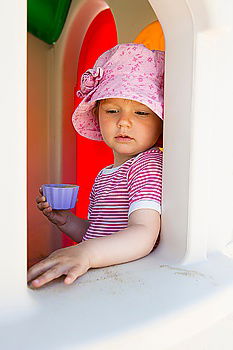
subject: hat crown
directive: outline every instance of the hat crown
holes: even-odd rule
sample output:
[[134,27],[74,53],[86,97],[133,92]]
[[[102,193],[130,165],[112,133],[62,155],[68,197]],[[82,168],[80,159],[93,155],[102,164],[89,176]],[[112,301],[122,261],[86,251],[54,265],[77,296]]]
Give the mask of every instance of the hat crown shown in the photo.
[[104,79],[111,78],[111,74],[116,73],[123,76],[124,75],[129,78],[140,76],[146,76],[150,79],[156,79],[159,84],[163,83],[164,69],[164,52],[157,50],[150,50],[142,44],[126,43],[128,44],[119,44],[114,47],[101,55],[97,60],[94,66],[94,70],[100,67],[104,70]]

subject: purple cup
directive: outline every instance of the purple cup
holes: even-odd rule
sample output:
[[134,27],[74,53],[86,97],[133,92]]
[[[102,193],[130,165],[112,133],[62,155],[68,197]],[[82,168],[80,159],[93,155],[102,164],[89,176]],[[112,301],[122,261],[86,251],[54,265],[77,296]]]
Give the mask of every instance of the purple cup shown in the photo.
[[45,184],[42,186],[43,192],[43,196],[45,196],[47,201],[53,209],[60,210],[64,210],[74,208],[76,204],[78,192],[79,190],[79,186],[75,185],[65,184]]

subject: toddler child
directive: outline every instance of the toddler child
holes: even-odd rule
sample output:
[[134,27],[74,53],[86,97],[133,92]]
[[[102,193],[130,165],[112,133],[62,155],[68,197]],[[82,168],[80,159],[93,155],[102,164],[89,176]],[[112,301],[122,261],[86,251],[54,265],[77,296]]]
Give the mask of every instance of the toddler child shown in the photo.
[[157,240],[160,230],[161,199],[162,189],[162,151],[155,145],[162,132],[163,108],[164,51],[151,51],[141,44],[118,44],[100,56],[92,69],[87,70],[83,75],[81,81],[81,88],[77,95],[84,98],[75,111],[72,118],[73,124],[78,133],[93,140],[102,140],[112,149],[114,157],[114,164],[106,167],[100,171],[95,180],[90,196],[90,201],[87,220],[80,219],[68,210],[53,210],[47,202],[40,189],[40,195],[37,199],[37,205],[44,215],[62,231],[79,244],[57,250],[44,260],[30,268],[28,272],[28,281],[37,288],[62,275],[66,275],[64,282],[69,285],[78,277],[84,274],[91,268],[103,267],[132,261],[145,256],[151,252]]

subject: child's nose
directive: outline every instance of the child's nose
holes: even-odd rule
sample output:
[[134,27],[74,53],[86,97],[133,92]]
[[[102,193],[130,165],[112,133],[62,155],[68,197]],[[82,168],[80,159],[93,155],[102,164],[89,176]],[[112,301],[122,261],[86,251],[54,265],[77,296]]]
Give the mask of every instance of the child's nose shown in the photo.
[[118,127],[130,127],[132,123],[131,119],[129,114],[125,113],[126,114],[122,114],[118,120]]

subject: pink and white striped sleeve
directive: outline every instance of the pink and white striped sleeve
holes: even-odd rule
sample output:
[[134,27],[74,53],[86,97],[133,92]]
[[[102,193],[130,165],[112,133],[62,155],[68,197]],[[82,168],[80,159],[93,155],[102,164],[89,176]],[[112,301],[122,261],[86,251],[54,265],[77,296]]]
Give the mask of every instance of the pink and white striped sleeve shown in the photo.
[[95,193],[95,182],[94,182],[89,198],[88,214],[88,221],[90,218],[90,214],[91,216],[93,205],[94,207]]
[[129,211],[128,216],[134,211],[138,209],[153,209],[157,211],[161,214],[162,187],[162,152],[152,152],[148,153],[144,153],[140,158],[139,156],[132,165],[129,170],[128,175],[128,182],[129,204]]

